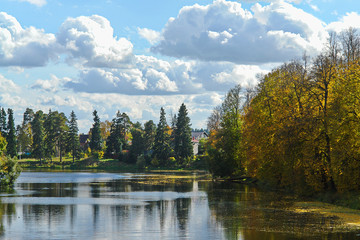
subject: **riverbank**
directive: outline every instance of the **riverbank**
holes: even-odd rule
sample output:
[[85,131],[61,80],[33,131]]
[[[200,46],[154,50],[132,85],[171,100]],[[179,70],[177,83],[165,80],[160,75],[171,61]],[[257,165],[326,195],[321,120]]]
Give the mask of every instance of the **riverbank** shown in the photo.
[[72,158],[68,158],[64,157],[60,163],[60,158],[53,158],[50,162],[50,160],[40,162],[38,159],[21,159],[17,161],[23,169],[39,169],[44,170],[48,169],[69,170],[101,170],[108,171],[131,172],[145,172],[149,171],[161,173],[162,172],[172,172],[170,171],[179,172],[192,172],[196,171],[207,172],[206,170],[200,168],[192,167],[188,168],[166,167],[147,167],[143,168],[139,167],[135,164],[129,164],[119,160],[115,159],[106,159],[86,158],[78,160],[73,161]]

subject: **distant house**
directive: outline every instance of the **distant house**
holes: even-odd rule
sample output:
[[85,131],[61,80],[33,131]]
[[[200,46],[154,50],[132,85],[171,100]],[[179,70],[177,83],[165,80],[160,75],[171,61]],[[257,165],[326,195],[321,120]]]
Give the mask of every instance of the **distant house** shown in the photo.
[[88,134],[80,134],[79,139],[80,143],[80,147],[85,150],[86,150],[88,146],[90,141],[89,136]]
[[194,155],[197,155],[199,151],[199,141],[202,139],[207,139],[208,137],[208,133],[204,132],[206,131],[201,131],[197,132],[193,131],[191,133],[192,137],[193,151]]

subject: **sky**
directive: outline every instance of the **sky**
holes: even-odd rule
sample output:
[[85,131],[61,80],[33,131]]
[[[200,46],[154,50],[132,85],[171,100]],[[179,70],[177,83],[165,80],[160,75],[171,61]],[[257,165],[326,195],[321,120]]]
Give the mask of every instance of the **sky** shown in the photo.
[[236,1],[218,0],[173,0],[134,0],[130,1],[114,0],[82,0],[72,1],[50,0],[0,0],[0,107],[14,109],[16,123],[20,124],[26,107],[46,112],[50,110],[64,112],[68,117],[73,109],[77,116],[80,132],[87,133],[93,124],[92,111],[97,110],[101,121],[112,120],[118,110],[127,113],[133,122],[158,121],[161,106],[165,109],[170,123],[170,115],[176,114],[182,102],[187,106],[193,128],[206,128],[206,121],[213,108],[221,103],[227,91],[238,84],[247,87],[256,86],[258,74],[265,74],[281,63],[302,57],[304,52],[312,58],[321,52],[331,32],[340,33],[350,27],[360,29],[360,0],[269,0],[263,1],[241,0]]

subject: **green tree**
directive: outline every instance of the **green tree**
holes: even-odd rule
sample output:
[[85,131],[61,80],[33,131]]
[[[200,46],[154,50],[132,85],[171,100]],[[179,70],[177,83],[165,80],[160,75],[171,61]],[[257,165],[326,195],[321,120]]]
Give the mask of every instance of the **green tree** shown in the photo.
[[31,121],[32,121],[34,117],[34,113],[32,109],[28,108],[27,108],[23,115],[23,119],[22,123],[18,132],[18,144],[19,152],[30,152],[31,150],[32,140],[32,136]]
[[176,127],[174,131],[174,149],[177,159],[180,164],[184,163],[184,159],[191,157],[193,154],[193,146],[191,140],[191,129],[190,118],[188,117],[188,113],[186,107],[184,103],[180,106],[176,122]]
[[8,111],[8,122],[7,127],[8,131],[7,136],[7,154],[12,157],[18,156],[17,155],[17,150],[16,139],[15,122],[14,124],[13,110],[9,108]]
[[69,129],[67,137],[67,147],[71,153],[72,154],[73,162],[75,161],[75,157],[77,158],[79,157],[80,145],[78,133],[79,130],[78,127],[76,114],[75,114],[73,110],[70,115],[70,119],[68,122],[68,129]]
[[170,140],[170,128],[167,124],[166,119],[165,112],[163,108],[161,108],[160,113],[160,118],[159,122],[157,126],[153,150],[153,157],[154,157],[158,160],[161,165],[166,165],[171,153]]
[[6,112],[4,108],[1,108],[0,115],[0,131],[2,135],[2,136],[6,138],[7,130],[7,122],[6,120],[7,116]]
[[44,128],[43,126],[44,116],[43,112],[40,110],[35,113],[34,118],[31,123],[31,125],[33,133],[32,154],[34,157],[39,159],[41,164],[44,157]]
[[142,154],[144,154],[145,148],[145,143],[144,132],[142,128],[141,129],[141,124],[140,126],[134,127],[131,130],[132,140],[132,144],[130,147],[130,160],[132,163],[136,163],[137,157]]
[[94,110],[93,114],[94,118],[93,119],[94,121],[93,126],[91,130],[91,139],[89,144],[91,149],[93,152],[100,151],[102,148],[102,142],[100,124],[100,118],[99,118],[96,110]]
[[117,111],[116,116],[112,121],[111,123],[110,134],[106,142],[107,150],[106,148],[106,153],[108,156],[115,155],[119,155],[123,152],[122,151],[125,141],[125,136],[124,125],[123,120],[124,122],[123,115],[119,112],[121,111]]
[[210,137],[207,146],[208,159],[210,170],[213,176],[228,177],[232,177],[238,175],[242,175],[244,172],[244,155],[242,149],[242,122],[241,113],[242,109],[241,102],[241,87],[238,85],[230,90],[227,94],[224,101],[221,106],[220,122],[218,130],[212,129],[210,133]]
[[152,149],[154,145],[154,143],[156,132],[156,126],[152,120],[148,120],[150,121],[145,122],[144,127],[144,145],[145,151],[150,152]]
[[58,134],[56,127],[57,129],[57,127],[55,123],[56,114],[50,110],[48,114],[43,117],[45,117],[43,125],[44,129],[44,145],[45,157],[51,160],[52,162],[52,157],[55,155],[56,151],[56,142]]

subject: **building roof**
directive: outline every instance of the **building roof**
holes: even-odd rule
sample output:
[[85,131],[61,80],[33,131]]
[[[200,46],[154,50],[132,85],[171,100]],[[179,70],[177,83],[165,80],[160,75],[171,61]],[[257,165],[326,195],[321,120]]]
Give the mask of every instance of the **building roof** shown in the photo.
[[204,134],[207,138],[208,136],[208,135],[205,131],[197,132],[192,131],[191,134],[192,138],[197,138]]

